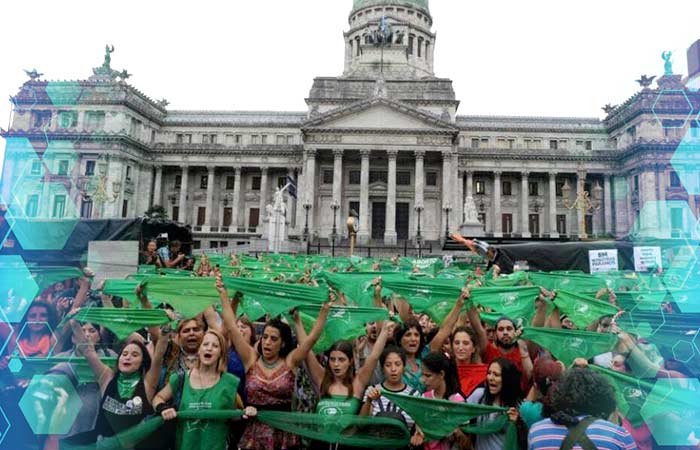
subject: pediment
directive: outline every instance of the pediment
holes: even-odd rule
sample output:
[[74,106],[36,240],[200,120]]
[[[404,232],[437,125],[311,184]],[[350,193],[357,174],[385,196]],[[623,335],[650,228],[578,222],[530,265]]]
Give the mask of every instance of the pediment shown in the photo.
[[379,129],[429,131],[456,131],[454,125],[430,114],[392,100],[375,98],[370,100],[366,100],[331,111],[310,120],[304,125],[304,129],[320,129],[328,130],[335,129],[342,130],[359,129],[366,130]]

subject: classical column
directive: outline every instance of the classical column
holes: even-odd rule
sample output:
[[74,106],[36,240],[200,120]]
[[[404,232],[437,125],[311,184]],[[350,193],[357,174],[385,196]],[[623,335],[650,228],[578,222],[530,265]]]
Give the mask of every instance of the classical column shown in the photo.
[[528,238],[532,236],[529,230],[529,172],[524,170],[521,174],[521,236],[524,238]]
[[604,187],[603,185],[604,203],[603,207],[604,209],[604,234],[613,234],[612,211],[612,200],[611,179],[611,175],[607,174],[604,174]]
[[497,170],[494,174],[493,206],[493,212],[494,222],[493,231],[494,237],[503,237],[502,228],[501,205],[501,172]]
[[452,173],[451,166],[452,159],[449,151],[443,151],[442,184],[442,209],[439,213],[442,220],[437,223],[441,223],[440,231],[439,231],[438,236],[444,235],[447,223],[446,222],[447,218],[444,209],[449,206],[453,211],[455,207],[453,203],[453,189],[452,191],[453,183],[451,173]]
[[268,167],[261,167],[261,183],[260,187],[259,210],[259,218],[258,227],[256,231],[257,233],[261,233],[263,229],[263,219],[266,213],[267,198],[268,184]]
[[161,195],[162,187],[162,177],[163,169],[162,165],[157,165],[156,168],[154,184],[154,191],[152,205],[158,205],[162,206],[162,193]]
[[[635,211],[632,206],[632,197],[634,193],[634,175],[629,174],[625,180],[627,186],[626,193],[627,217],[627,227],[629,233],[634,230],[636,219],[636,215]],[[639,200],[639,193],[636,194]]]
[[211,231],[213,212],[214,187],[215,171],[215,165],[208,165],[207,168],[208,172],[207,179],[207,197],[206,202],[205,221],[203,231],[207,232]]
[[[297,197],[295,196],[288,195],[287,198],[288,205],[287,206],[288,214],[287,212],[286,219],[290,229],[295,229],[296,225]],[[289,168],[287,174],[288,179],[287,182],[291,181],[296,183],[295,172],[295,168]],[[297,195],[298,197],[298,190]]]
[[626,178],[623,176],[611,176],[613,200],[615,214],[613,223],[615,235],[619,237],[625,234],[628,230],[628,219],[627,217],[629,213],[627,201],[627,197],[628,191]]
[[[235,167],[234,180],[232,207],[231,224],[229,230],[232,232],[238,232],[239,222],[240,197],[241,195],[241,184],[242,172],[241,167]],[[243,209],[245,210],[245,204]]]
[[463,181],[461,177],[459,177],[459,157],[457,149],[453,147],[451,154],[450,172],[451,190],[451,200],[452,208],[450,220],[451,230],[458,230],[462,223],[462,213],[464,200],[462,196],[463,190]]
[[314,234],[314,218],[318,214],[315,210],[317,205],[315,192],[316,182],[316,149],[307,149],[307,165],[305,177],[305,182],[307,190],[307,203],[313,206],[309,214],[308,225],[310,234]]
[[557,173],[552,171],[549,175],[549,188],[548,192],[549,196],[548,206],[549,210],[549,234],[550,238],[558,238],[559,236],[557,228],[557,211],[556,188],[556,179]]
[[306,158],[304,155],[302,163],[297,172],[297,193],[296,224],[295,233],[301,236],[303,232],[303,228],[305,223],[305,211],[303,206],[306,201],[306,179],[304,171],[306,170]]
[[457,206],[459,210],[457,215],[458,221],[456,225],[458,228],[465,221],[464,212],[464,206],[465,198],[464,187],[465,171],[461,170],[458,170],[457,185]]
[[359,213],[360,217],[360,227],[357,235],[358,243],[363,244],[367,244],[369,240],[369,160],[370,150],[364,149],[360,151],[361,155],[361,170],[360,203],[360,209]]
[[7,152],[5,158],[5,163],[2,180],[2,199],[8,206],[10,203],[10,197],[11,187],[13,183],[13,178],[12,174],[15,173],[15,158],[12,152]]
[[335,219],[340,236],[344,235],[343,231],[341,216],[342,218],[342,203],[343,205],[342,194],[342,184],[343,162],[343,149],[333,149],[334,160],[332,197],[332,201],[338,203],[341,207],[335,211]]
[[187,217],[187,200],[188,184],[189,166],[185,164],[182,167],[181,184],[179,200],[179,209],[178,222],[185,224],[189,223],[188,222]]
[[[424,207],[424,162],[425,150],[417,150],[414,152],[415,156],[415,183],[414,206]],[[415,225],[414,236],[417,234],[418,221],[416,219],[413,224]]]
[[385,226],[384,243],[388,245],[395,245],[397,242],[396,223],[396,167],[398,150],[387,150],[388,162],[388,181],[386,207]]
[[[585,212],[580,208],[576,208],[577,218],[577,233],[580,237],[585,231]],[[586,178],[586,172],[577,172],[577,182],[576,199],[582,198],[584,189],[584,185]]]

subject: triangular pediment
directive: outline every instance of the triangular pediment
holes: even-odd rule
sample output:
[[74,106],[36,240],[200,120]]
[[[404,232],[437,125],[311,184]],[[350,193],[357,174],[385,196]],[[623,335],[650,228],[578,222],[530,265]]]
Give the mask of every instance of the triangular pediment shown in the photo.
[[404,129],[420,131],[456,131],[454,125],[437,117],[401,103],[383,98],[373,98],[333,110],[311,119],[304,124],[303,129],[363,129],[367,130],[376,129]]

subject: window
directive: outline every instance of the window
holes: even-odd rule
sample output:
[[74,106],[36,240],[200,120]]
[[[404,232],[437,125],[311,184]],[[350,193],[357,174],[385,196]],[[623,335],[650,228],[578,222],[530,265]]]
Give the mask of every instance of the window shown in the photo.
[[232,190],[234,189],[235,181],[235,176],[227,176],[226,179],[226,190]]
[[276,138],[276,144],[279,145],[283,145],[286,141],[285,136],[281,135],[277,135]]
[[348,183],[351,185],[357,185],[361,184],[361,171],[357,170],[350,170],[349,173],[349,179]]
[[32,111],[32,123],[34,128],[42,128],[46,127],[50,125],[52,115],[51,111]]
[[433,187],[437,186],[437,172],[426,172],[426,185],[429,186],[433,186]]
[[38,213],[39,197],[38,193],[33,195],[30,195],[27,201],[25,213],[27,217],[34,218],[32,217],[37,217]]
[[259,143],[259,135],[251,135],[251,144],[254,145],[258,145]]
[[175,178],[175,189],[180,189],[182,186],[182,175],[176,175]]
[[480,148],[487,148],[489,145],[489,138],[481,138],[480,141]]
[[634,175],[633,180],[633,192],[635,193],[639,193],[639,175]]
[[207,189],[208,185],[208,175],[202,175],[200,179],[200,188],[203,189]]
[[677,172],[676,171],[672,171],[671,173],[670,171],[670,186],[673,187],[681,187],[681,182]]
[[229,247],[228,246],[228,241],[220,241],[220,244],[219,244],[221,248]]
[[504,234],[511,234],[513,231],[513,225],[512,214],[508,213],[509,214],[502,214],[502,230]]
[[36,160],[32,161],[31,170],[31,175],[41,175],[42,171],[42,164],[40,161]]
[[540,231],[539,230],[539,214],[529,214],[529,222],[528,220],[529,228],[529,232],[533,235],[539,235]]
[[95,131],[104,128],[105,122],[105,112],[95,111],[88,111],[86,114],[86,130],[91,131]]
[[125,175],[126,181],[130,181],[131,180],[131,176],[132,168],[131,166],[127,166],[126,169],[126,177]]
[[292,135],[288,135],[286,139],[286,144],[288,145],[292,145],[294,142],[294,136]]
[[334,175],[333,170],[323,170],[322,177],[323,184],[332,184],[333,182]]
[[218,241],[210,241],[210,249],[215,249],[219,247],[219,245]]
[[556,140],[550,140],[549,142],[550,146],[550,150],[557,150],[558,148],[558,141]]
[[567,147],[567,141],[565,140],[559,140],[559,149],[566,149]]
[[86,161],[85,174],[85,176],[93,176],[95,172],[96,161],[92,160],[88,160],[90,161]]
[[406,186],[410,186],[411,182],[411,173],[407,171],[397,171],[396,176],[396,183],[397,185]]
[[588,150],[592,150],[592,141],[588,140],[586,141],[585,142],[585,149]]
[[217,142],[217,135],[215,134],[211,134],[209,139],[209,143],[212,144],[216,144]]
[[262,135],[261,138],[261,143],[262,145],[266,145],[267,144],[267,140],[268,136],[266,135]]
[[[408,53],[409,55],[413,55],[414,53],[414,44],[415,36],[413,35],[409,35],[408,44]],[[359,55],[359,45],[358,47],[358,57]]]
[[179,206],[173,206],[172,209],[172,220],[176,222],[179,222]]
[[424,39],[423,37],[418,37],[418,44],[417,51],[417,55],[419,58],[422,57],[422,50]]
[[253,178],[252,176],[251,189],[251,190],[258,191],[260,191],[261,187],[261,176],[254,176]]
[[670,212],[671,226],[672,237],[680,237],[679,233],[683,231],[683,208],[670,208]]
[[358,216],[359,219],[360,205],[361,204],[357,201],[350,201],[349,204],[349,210],[347,211],[354,211]]
[[240,145],[242,142],[242,135],[238,134],[236,136],[235,134],[235,139],[234,141],[236,145]]
[[479,148],[479,142],[480,142],[479,138],[472,138],[471,141],[471,148],[475,148],[473,149]]
[[566,215],[560,214],[559,213],[556,217],[557,229],[557,233],[561,235],[566,235],[567,233],[566,222],[567,222],[566,217]]
[[249,213],[249,232],[255,232],[259,224],[259,212],[260,212],[259,208],[250,208]]
[[59,161],[57,174],[60,176],[66,176],[68,173],[69,161],[65,160],[60,160],[62,161]]
[[176,137],[176,144],[183,144],[184,140],[184,135],[182,134],[177,134]]
[[485,194],[485,184],[484,180],[478,179],[475,182],[475,192],[477,195],[481,195]]
[[369,182],[371,183],[380,182],[384,183],[388,183],[388,172],[386,171],[370,171],[369,178]]
[[193,249],[197,249],[195,250],[201,249],[201,241],[197,240],[193,241]]
[[185,143],[190,144],[192,143],[192,134],[185,134],[184,139]]
[[64,129],[73,128],[77,126],[78,115],[77,111],[59,111],[59,127]]
[[503,181],[502,184],[502,195],[507,196],[513,195],[512,194],[512,186],[510,181]]
[[88,219],[92,217],[93,202],[91,198],[87,197],[85,197],[82,201],[81,206],[80,217]]
[[556,182],[555,193],[557,197],[563,197],[563,187],[565,183],[563,182],[558,182],[560,181]]
[[63,218],[65,214],[66,199],[66,195],[56,195],[54,198],[52,214],[52,218]]
[[534,181],[536,182],[530,182],[528,183],[529,195],[532,196],[537,196],[539,195],[538,190],[538,182]]
[[156,138],[156,132],[155,130],[151,130],[151,135],[150,142],[153,143],[155,142]]
[[122,209],[122,218],[126,218],[128,215],[128,213],[129,201],[126,199],[123,200]]
[[626,131],[627,136],[633,139],[636,137],[636,126],[630,126]]
[[280,176],[278,177],[277,178],[277,187],[281,189],[287,184],[287,177],[285,176]]
[[497,145],[499,148],[506,149],[513,149],[515,146],[515,139],[511,138],[500,138],[498,139],[497,140]]
[[130,128],[130,132],[129,134],[138,138],[138,134],[140,133],[141,129],[142,122],[137,119],[133,118],[131,118]]
[[232,223],[232,208],[230,207],[225,207],[223,210],[223,227],[230,227]]
[[201,227],[205,223],[206,215],[206,207],[198,207],[197,212],[197,220],[196,225]]

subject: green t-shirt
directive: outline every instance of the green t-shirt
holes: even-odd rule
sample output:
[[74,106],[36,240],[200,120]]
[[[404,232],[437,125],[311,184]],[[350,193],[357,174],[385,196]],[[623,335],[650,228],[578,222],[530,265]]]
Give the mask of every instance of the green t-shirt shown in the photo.
[[361,405],[361,401],[354,397],[347,398],[347,396],[341,395],[332,395],[329,397],[320,398],[316,408],[316,413],[320,415],[356,415],[359,411]]
[[[235,403],[239,379],[230,373],[223,373],[218,383],[208,389],[195,389],[190,386],[189,372],[185,378],[179,411],[204,410],[218,410],[235,409]],[[225,450],[226,446],[228,430],[227,422],[211,420],[178,420],[176,437],[177,449],[182,450]],[[168,381],[174,394],[178,388],[178,375],[173,373]]]

